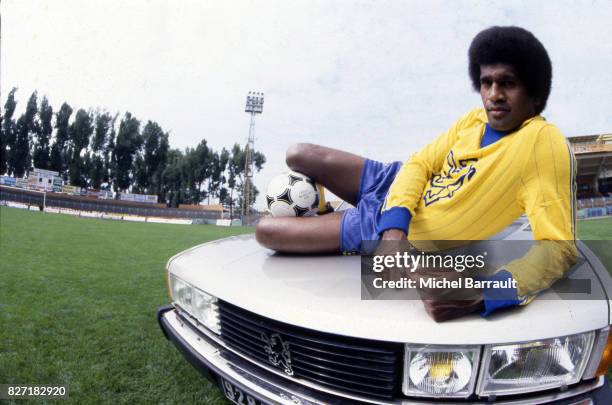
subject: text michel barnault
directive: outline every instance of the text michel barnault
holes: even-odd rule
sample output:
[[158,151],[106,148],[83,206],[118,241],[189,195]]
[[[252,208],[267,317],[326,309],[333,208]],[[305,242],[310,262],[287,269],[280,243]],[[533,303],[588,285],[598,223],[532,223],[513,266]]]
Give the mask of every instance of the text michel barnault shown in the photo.
[[379,276],[373,279],[373,286],[378,289],[388,288],[395,289],[461,289],[466,288],[491,289],[500,289],[517,288],[516,280],[512,279],[504,280],[479,280],[471,278],[448,279],[443,277],[429,277],[414,279],[403,277],[397,280],[385,280]]

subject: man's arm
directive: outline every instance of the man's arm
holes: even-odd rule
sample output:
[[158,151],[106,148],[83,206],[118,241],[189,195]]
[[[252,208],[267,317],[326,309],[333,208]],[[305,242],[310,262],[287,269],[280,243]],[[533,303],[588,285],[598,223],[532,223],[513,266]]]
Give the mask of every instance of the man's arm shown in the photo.
[[577,259],[577,250],[575,244],[575,172],[576,162],[566,140],[556,127],[547,124],[538,134],[528,161],[521,174],[522,188],[518,198],[528,217],[536,243],[524,256],[507,264],[494,276],[498,279],[515,279],[517,287],[514,291],[484,290],[485,316],[500,308],[517,305],[526,305],[540,292],[548,288],[556,281],[565,276]]
[[575,179],[576,161],[566,140],[556,127],[549,125],[542,129],[534,145],[534,149],[522,175],[523,187],[519,198],[524,207],[531,226],[534,238],[537,242],[524,257],[514,261],[505,266],[517,281],[519,297],[530,297],[547,288],[557,280],[565,276],[578,257],[575,242]]

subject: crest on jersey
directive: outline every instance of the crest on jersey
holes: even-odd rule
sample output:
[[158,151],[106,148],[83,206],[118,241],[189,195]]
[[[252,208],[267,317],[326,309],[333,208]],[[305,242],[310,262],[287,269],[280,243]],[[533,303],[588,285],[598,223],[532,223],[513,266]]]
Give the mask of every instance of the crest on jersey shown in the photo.
[[430,182],[430,187],[423,197],[426,207],[442,199],[451,198],[467,182],[471,179],[476,172],[476,168],[471,164],[478,159],[465,159],[457,161],[456,163],[452,149],[447,156],[447,164],[449,168],[447,172],[434,176]]

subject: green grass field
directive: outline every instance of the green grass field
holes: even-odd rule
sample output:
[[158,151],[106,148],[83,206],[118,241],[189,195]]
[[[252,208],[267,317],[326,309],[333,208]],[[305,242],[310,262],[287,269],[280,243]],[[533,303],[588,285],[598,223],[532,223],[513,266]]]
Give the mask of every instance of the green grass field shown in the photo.
[[612,217],[606,217],[608,218],[597,219],[593,219],[578,221],[578,233],[580,239],[601,240],[612,240]]
[[612,274],[612,250],[609,243],[600,241],[612,240],[612,217],[600,219],[593,219],[578,221],[578,225],[577,225],[579,238],[583,240],[593,252],[597,254],[602,263],[606,266],[607,270]]
[[[199,243],[235,234],[253,232],[248,228],[233,228],[135,223],[80,218],[0,207],[0,384],[47,384],[66,385],[69,390],[69,403],[190,403],[221,404],[225,403],[219,391],[197,373],[163,336],[156,322],[156,309],[169,302],[165,282],[164,264],[173,254]],[[582,221],[579,226],[580,237],[586,239],[612,239],[612,218],[600,220]]]
[[169,302],[165,281],[164,263],[175,253],[202,242],[242,233],[254,232],[252,228],[235,228],[137,223],[81,218],[65,215],[41,213],[2,207],[0,216],[0,384],[57,384],[69,387],[69,403],[187,403],[225,404],[221,394],[189,364],[163,336],[156,322],[156,309]]

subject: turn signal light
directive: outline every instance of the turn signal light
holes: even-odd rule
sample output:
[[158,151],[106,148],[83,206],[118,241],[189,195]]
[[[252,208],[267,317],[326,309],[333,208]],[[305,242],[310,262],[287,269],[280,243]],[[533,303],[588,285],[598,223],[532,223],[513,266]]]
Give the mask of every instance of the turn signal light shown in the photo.
[[606,374],[610,365],[612,362],[612,330],[608,336],[607,342],[604,350],[602,354],[600,362],[595,374],[599,376]]

